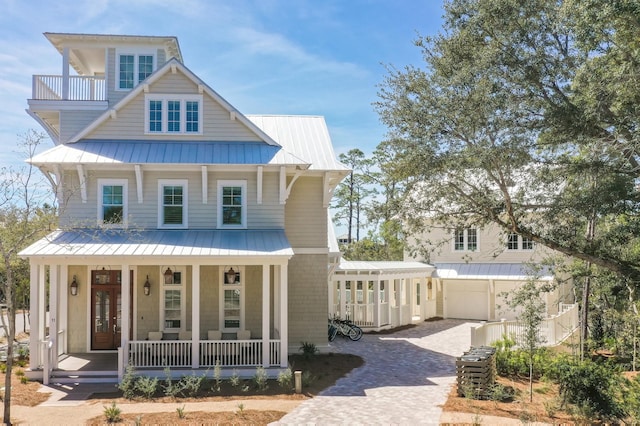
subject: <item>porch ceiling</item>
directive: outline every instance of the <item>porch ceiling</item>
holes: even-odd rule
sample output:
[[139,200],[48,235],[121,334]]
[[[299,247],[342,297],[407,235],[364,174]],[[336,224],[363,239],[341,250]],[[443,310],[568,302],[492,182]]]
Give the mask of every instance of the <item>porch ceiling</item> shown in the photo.
[[242,256],[263,257],[283,257],[290,258],[294,253],[283,230],[121,230],[76,229],[55,231],[18,253],[23,257],[44,257],[77,256],[88,257],[123,256],[132,257],[171,256],[175,258],[185,257],[238,257]]

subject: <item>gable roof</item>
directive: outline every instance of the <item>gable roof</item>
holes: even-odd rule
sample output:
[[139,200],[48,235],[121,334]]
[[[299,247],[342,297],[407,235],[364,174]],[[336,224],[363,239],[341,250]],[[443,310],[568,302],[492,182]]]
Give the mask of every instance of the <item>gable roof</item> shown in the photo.
[[148,90],[148,86],[161,79],[166,73],[180,71],[204,92],[217,102],[236,120],[243,124],[259,138],[269,145],[279,146],[279,144],[240,112],[221,96],[207,85],[183,64],[174,57],[166,63],[134,88],[123,98],[112,107],[101,115],[94,121],[69,140],[69,143],[76,143],[86,137],[94,130],[111,118],[112,112],[116,112],[146,90]]

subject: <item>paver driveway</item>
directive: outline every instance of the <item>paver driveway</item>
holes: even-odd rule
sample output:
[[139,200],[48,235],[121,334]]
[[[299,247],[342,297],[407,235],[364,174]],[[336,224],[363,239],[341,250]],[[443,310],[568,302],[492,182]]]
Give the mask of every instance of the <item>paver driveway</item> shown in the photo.
[[355,354],[364,358],[365,364],[337,382],[318,396],[306,401],[281,419],[279,424],[347,424],[351,425],[392,424],[404,425],[427,424],[438,424],[442,410],[438,407],[444,403],[451,386],[455,381],[455,358],[470,347],[470,328],[477,323],[460,320],[441,320],[432,322],[424,322],[413,328],[386,335],[365,334],[359,342],[352,342],[338,337],[332,344],[336,351]]

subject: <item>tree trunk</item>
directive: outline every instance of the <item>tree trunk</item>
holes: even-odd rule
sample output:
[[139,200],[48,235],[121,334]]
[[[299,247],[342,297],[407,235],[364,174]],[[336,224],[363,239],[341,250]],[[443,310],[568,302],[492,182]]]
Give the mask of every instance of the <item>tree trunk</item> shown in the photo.
[[5,258],[6,276],[5,293],[7,308],[7,314],[9,321],[9,333],[7,336],[7,356],[5,378],[5,389],[3,401],[4,405],[3,423],[7,425],[11,426],[11,392],[12,388],[11,383],[13,360],[14,356],[13,351],[15,336],[15,317],[13,287],[13,276],[9,259]]

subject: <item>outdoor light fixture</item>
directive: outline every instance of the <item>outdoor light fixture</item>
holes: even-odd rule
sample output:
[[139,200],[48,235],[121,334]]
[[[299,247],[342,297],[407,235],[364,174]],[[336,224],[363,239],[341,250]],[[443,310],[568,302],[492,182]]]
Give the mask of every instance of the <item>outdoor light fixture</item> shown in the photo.
[[72,296],[76,296],[78,293],[78,283],[75,275],[74,274],[73,279],[70,285],[70,292]]
[[228,284],[234,284],[236,281],[236,275],[237,275],[236,271],[234,271],[233,267],[229,267],[231,268],[225,272],[225,283]]
[[164,273],[164,284],[173,284],[174,282],[174,277],[173,272],[168,266],[167,269]]
[[146,296],[150,295],[150,286],[151,286],[149,281],[149,277],[147,274],[146,280],[143,287],[144,293],[145,297]]

